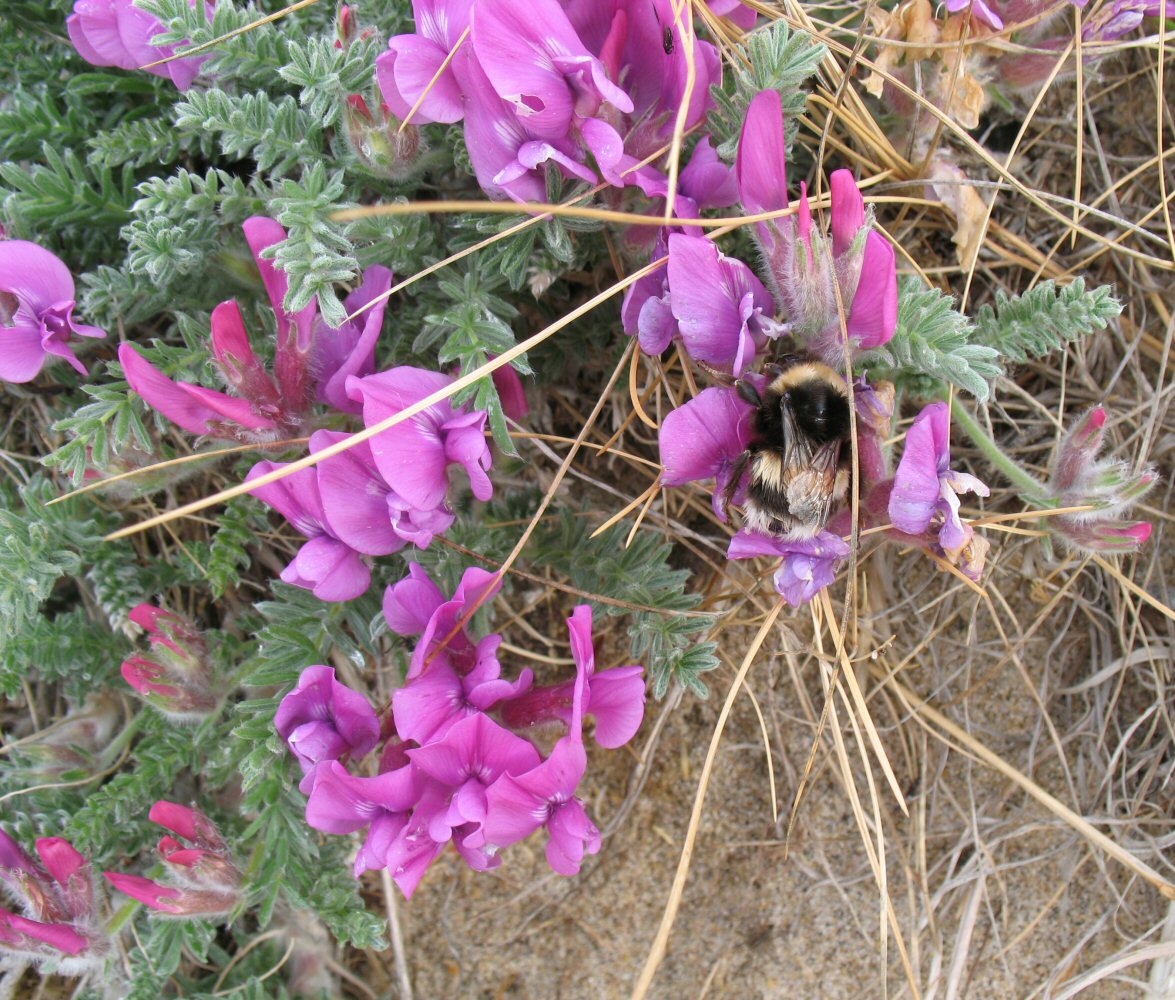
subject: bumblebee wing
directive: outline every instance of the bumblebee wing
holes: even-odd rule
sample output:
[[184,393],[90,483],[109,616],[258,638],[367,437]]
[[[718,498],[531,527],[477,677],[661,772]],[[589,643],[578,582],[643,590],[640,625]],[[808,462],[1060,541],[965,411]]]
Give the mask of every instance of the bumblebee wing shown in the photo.
[[830,515],[837,498],[841,442],[836,439],[811,450],[806,462],[789,470],[791,474],[784,479],[788,508],[793,517],[811,531],[813,535],[822,530]]

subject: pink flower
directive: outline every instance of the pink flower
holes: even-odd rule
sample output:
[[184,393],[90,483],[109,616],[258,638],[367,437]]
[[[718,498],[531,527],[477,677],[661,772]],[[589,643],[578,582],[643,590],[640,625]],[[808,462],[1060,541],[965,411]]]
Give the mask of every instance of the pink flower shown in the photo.
[[594,737],[601,747],[612,749],[625,745],[634,737],[643,720],[646,694],[642,665],[616,667],[596,673],[592,635],[592,614],[590,604],[576,607],[568,622],[572,651],[577,671],[576,678],[558,685],[536,688],[512,698],[503,704],[501,712],[503,721],[512,728],[521,731],[557,719],[570,728],[576,689],[582,687],[584,693],[584,714],[595,718]]
[[188,622],[174,614],[148,604],[140,604],[130,612],[130,620],[147,630],[151,646],[150,657],[134,656],[124,661],[121,668],[122,677],[150,704],[165,715],[178,721],[193,721],[205,718],[216,710],[220,703],[220,696],[215,690],[203,636]]
[[206,917],[230,913],[241,901],[242,874],[231,859],[224,839],[212,821],[198,810],[161,799],[151,807],[149,818],[191,844],[183,843],[174,836],[165,836],[159,841],[158,850],[168,869],[168,877],[180,884],[168,885],[141,876],[107,871],[103,875],[115,888],[161,913],[179,917]]
[[[375,464],[385,481],[414,508],[430,512],[444,504],[449,488],[447,469],[452,464],[459,464],[467,471],[475,498],[488,501],[494,491],[487,473],[492,461],[484,431],[487,417],[485,411],[469,411],[446,400],[377,435],[370,442]],[[369,428],[454,382],[448,375],[411,367],[400,367],[374,375],[347,379],[348,396],[362,404],[363,420]]]
[[775,301],[743,261],[723,256],[711,241],[675,234],[668,237],[668,287],[670,308],[678,326],[683,345],[690,356],[738,377],[753,367],[758,353],[781,332],[773,320]]
[[119,357],[131,388],[156,410],[190,433],[246,441],[264,441],[302,432],[315,399],[350,413],[359,409],[345,393],[347,379],[368,374],[374,369],[374,350],[383,322],[387,300],[381,297],[391,287],[392,271],[378,266],[367,269],[361,286],[349,295],[343,304],[349,313],[376,301],[365,313],[337,328],[326,327],[313,302],[294,314],[284,309],[289,284],[285,274],[261,254],[286,239],[285,230],[274,220],[256,215],[242,225],[278,323],[273,377],[265,369],[255,354],[238,305],[234,299],[219,304],[211,315],[211,346],[218,369],[234,395],[167,378],[128,344],[120,346]]
[[[598,853],[601,843],[600,835],[575,793],[586,769],[586,757],[579,728],[575,726],[572,732],[560,739],[548,758],[534,768],[516,776],[505,773],[487,789],[487,811],[483,826],[485,845],[496,851],[526,838],[545,826],[549,836],[546,851],[547,860],[553,870],[560,874],[570,876],[578,873],[584,855]],[[578,721],[582,716],[573,708],[573,720]]]
[[726,516],[722,499],[731,481],[738,461],[754,436],[752,417],[753,409],[733,388],[711,387],[667,415],[663,420],[660,435],[660,451],[663,468],[661,481],[666,487],[712,478],[716,480],[713,501],[715,513],[724,521]]
[[[770,284],[782,304],[790,329],[810,351],[834,365],[843,363],[843,341],[839,305],[846,307],[845,327],[849,338],[860,350],[880,346],[893,337],[897,319],[896,256],[891,243],[875,229],[850,172],[837,170],[831,177],[831,246],[827,235],[814,225],[803,184],[796,217],[756,223],[756,238],[762,250]],[[756,213],[788,208],[784,132],[780,95],[774,90],[759,93],[750,103],[741,136],[736,167],[744,209]]]
[[774,575],[775,590],[794,608],[809,601],[818,593],[834,581],[838,566],[850,553],[850,548],[841,538],[827,531],[808,539],[793,539],[771,536],[744,530],[732,537],[727,556],[731,560],[761,557],[780,557],[784,560]]
[[540,763],[539,753],[531,743],[511,733],[480,712],[469,716],[449,727],[443,736],[408,752],[413,764],[444,790],[438,801],[432,804],[427,821],[429,838],[439,843],[449,840],[454,830],[466,827],[460,840],[472,848],[484,842],[474,828],[480,828],[487,811],[487,789],[505,773],[519,774],[530,770]]
[[[310,467],[286,476],[272,483],[254,488],[251,493],[283,515],[291,525],[308,539],[281,574],[283,582],[310,590],[322,600],[331,602],[350,600],[366,592],[371,583],[371,572],[359,553],[335,535],[328,522],[319,488],[316,468]],[[247,482],[289,464],[260,461],[252,467],[246,477]]]
[[76,323],[73,318],[75,303],[74,281],[66,265],[51,252],[34,243],[20,240],[0,240],[0,380],[16,383],[31,382],[52,357],[64,358],[78,373],[86,375],[86,368],[78,359],[68,341],[71,334],[93,338],[104,338],[107,334],[99,328]]
[[417,33],[393,36],[389,41],[389,50],[376,59],[376,74],[380,89],[392,113],[402,121],[427,89],[427,94],[413,120],[420,124],[435,122],[452,123],[460,121],[464,115],[461,90],[450,64],[438,77],[438,71],[469,25],[473,0],[415,0],[412,5]]
[[345,755],[360,759],[374,749],[380,737],[380,725],[374,710],[363,695],[338,682],[333,668],[321,665],[307,667],[301,674],[297,687],[283,698],[275,716],[274,725],[298,761],[304,774],[303,791],[308,790],[314,768],[323,761],[335,760]]
[[452,599],[447,600],[422,567],[414,563],[409,566],[409,577],[389,587],[385,592],[383,609],[390,628],[403,636],[419,635],[420,639],[413,654],[407,676],[409,680],[424,672],[435,661],[446,661],[463,674],[474,668],[483,653],[465,631],[473,611],[466,606],[482,606],[500,590],[502,583],[496,575],[476,567],[467,568]]
[[985,497],[989,495],[989,488],[973,476],[950,469],[949,427],[949,408],[944,401],[925,406],[907,433],[903,453],[895,476],[893,490],[889,502],[889,516],[895,528],[911,536],[928,536],[953,563],[968,548],[974,535],[972,528],[960,519],[958,494],[969,492]]
[[[369,778],[352,776],[338,761],[327,761],[315,770],[313,785],[307,805],[307,822],[312,828],[333,834],[351,833],[369,827],[365,842],[355,861],[355,878],[365,871],[387,867],[387,852],[404,829],[411,810],[419,800],[424,780],[412,764]],[[445,845],[436,845],[434,858]]]
[[622,112],[633,111],[632,99],[609,79],[604,64],[587,50],[557,0],[534,0],[523,7],[508,0],[480,0],[474,13],[471,39],[477,59],[499,96],[511,107],[521,123],[538,138],[557,141],[568,135],[574,118],[595,117],[605,103]]
[[[67,29],[71,40],[82,58],[95,66],[113,66],[128,70],[135,70],[174,55],[177,49],[175,45],[155,46],[150,43],[153,38],[167,30],[153,14],[135,7],[132,0],[76,0],[73,13],[67,18]],[[207,55],[182,58],[148,69],[150,73],[171,80],[181,92],[190,87]],[[197,0],[188,0],[193,8],[198,7]],[[211,15],[211,4],[204,7]]]
[[35,843],[40,863],[34,860],[7,834],[0,830],[0,878],[6,882],[25,910],[27,917],[0,907],[0,953],[8,952],[25,961],[53,960],[58,971],[73,975],[102,962],[110,943],[101,929],[95,909],[95,895],[89,861],[61,837],[41,838]]
[[[331,533],[357,552],[372,556],[392,554],[410,543],[427,549],[435,535],[448,531],[456,516],[444,505],[426,511],[415,508],[388,485],[380,474],[369,444],[361,442],[317,465],[317,481],[325,518]],[[315,453],[350,436],[341,432],[319,430],[311,436],[310,451]]]

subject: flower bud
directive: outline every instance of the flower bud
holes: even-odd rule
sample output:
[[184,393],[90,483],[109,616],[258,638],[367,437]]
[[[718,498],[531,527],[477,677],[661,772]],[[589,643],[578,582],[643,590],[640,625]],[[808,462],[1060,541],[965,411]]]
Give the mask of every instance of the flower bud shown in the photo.
[[121,668],[123,678],[153,707],[177,721],[195,721],[206,717],[217,709],[221,699],[214,689],[203,636],[191,624],[178,616],[148,604],[139,604],[130,614],[130,620],[147,630],[151,647],[150,656],[134,656],[124,661]]
[[1084,415],[1063,438],[1058,447],[1049,484],[1049,494],[1041,501],[1059,508],[1088,506],[1090,510],[1048,518],[1047,525],[1071,546],[1079,550],[1105,552],[1134,552],[1150,537],[1151,525],[1145,522],[1124,521],[1120,518],[1159,481],[1153,468],[1132,473],[1126,463],[1113,459],[1098,459],[1104,440],[1107,412],[1100,404]]
[[378,110],[373,112],[361,95],[351,94],[347,98],[343,108],[343,135],[354,154],[372,173],[388,179],[401,180],[411,175],[417,166],[421,151],[421,136],[418,128],[413,124],[402,125],[390,112],[386,104],[381,104]]

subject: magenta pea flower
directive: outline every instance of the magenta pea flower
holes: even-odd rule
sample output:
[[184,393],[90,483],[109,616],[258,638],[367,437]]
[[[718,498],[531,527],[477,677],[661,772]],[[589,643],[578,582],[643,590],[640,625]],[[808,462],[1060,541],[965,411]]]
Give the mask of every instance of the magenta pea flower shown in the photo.
[[545,170],[548,164],[554,164],[565,176],[593,184],[598,180],[595,171],[582,162],[584,156],[571,136],[543,139],[526,127],[515,114],[512,106],[500,97],[477,60],[463,48],[453,61],[452,67],[466,96],[464,138],[479,185],[491,197],[507,197],[516,201],[542,201],[546,198]]
[[[845,325],[849,339],[861,350],[881,346],[893,336],[897,319],[896,256],[891,243],[875,229],[851,173],[837,170],[830,179],[832,240],[814,224],[803,185],[795,217],[756,223],[756,237],[764,256],[769,284],[782,305],[791,332],[812,352],[834,365],[844,362],[840,306],[846,309]],[[780,95],[772,90],[758,93],[749,106],[740,140],[736,167],[744,209],[755,214],[788,208],[784,130]]]
[[467,568],[453,598],[448,601],[418,564],[411,564],[409,577],[389,587],[384,597],[384,612],[390,628],[399,634],[420,637],[413,652],[405,684],[393,694],[393,713],[399,737],[423,744],[442,735],[450,726],[471,714],[488,710],[503,700],[513,698],[530,688],[534,673],[524,668],[515,682],[504,680],[496,653],[502,637],[493,633],[474,643],[461,623],[473,606],[492,597],[502,585],[497,576],[475,567]]
[[165,800],[159,800],[150,809],[149,818],[178,836],[163,836],[158,843],[158,852],[173,878],[185,885],[197,888],[235,890],[240,887],[241,874],[229,855],[226,842],[213,822],[199,810]]
[[809,539],[792,539],[743,530],[732,537],[726,557],[733,560],[760,557],[780,557],[783,561],[774,575],[774,588],[793,608],[806,603],[834,581],[839,564],[850,555],[850,547],[842,538],[827,531]]
[[483,841],[471,826],[479,828],[487,813],[487,789],[505,773],[520,774],[537,767],[542,759],[532,743],[509,732],[479,711],[462,719],[447,729],[443,736],[407,753],[413,764],[445,791],[426,813],[429,837],[438,843],[449,840],[454,830],[464,828],[461,843],[472,848]]
[[951,562],[956,562],[973,540],[973,529],[961,520],[959,494],[972,492],[982,497],[989,496],[989,488],[974,476],[950,469],[949,426],[949,407],[944,401],[925,406],[908,431],[889,502],[889,514],[894,527],[909,535],[931,537]]
[[669,304],[686,351],[691,357],[738,377],[753,367],[758,353],[782,331],[773,319],[775,301],[743,261],[722,255],[711,241],[677,234],[668,237],[668,280]]
[[161,799],[151,807],[149,818],[177,836],[164,836],[159,842],[158,851],[167,868],[167,876],[178,885],[168,885],[143,876],[107,871],[103,875],[115,888],[162,914],[179,917],[208,917],[230,913],[241,901],[242,874],[230,857],[225,840],[213,822],[199,810]]
[[469,26],[473,0],[413,0],[413,10],[416,32],[389,38],[389,50],[376,59],[376,76],[382,94],[392,113],[403,121],[412,107],[425,95],[413,120],[421,125],[432,122],[455,123],[465,117],[461,89],[450,64],[441,72],[441,68]]
[[[39,960],[54,959],[58,962],[58,969],[63,972],[78,971],[79,966],[66,960],[76,958],[91,948],[92,940],[69,925],[43,922],[23,917],[0,907],[0,952],[8,952],[26,960]],[[86,961],[82,967],[90,966],[91,962]]]
[[403,686],[393,693],[393,714],[397,732],[402,738],[423,744],[441,737],[453,725],[465,718],[489,710],[500,702],[514,697],[530,688],[533,680],[533,672],[524,668],[515,682],[501,678],[501,666],[496,655],[502,636],[494,634],[482,639],[473,650],[473,665],[461,670],[455,668],[451,657],[443,654],[416,676],[410,676]]
[[88,373],[69,343],[70,334],[91,338],[103,338],[107,335],[103,329],[75,322],[73,315],[75,304],[75,286],[72,276],[64,263],[48,250],[28,241],[0,239],[0,380],[15,383],[27,383],[35,378],[46,363],[56,358],[63,358],[82,375]]
[[[431,510],[418,510],[391,488],[380,474],[369,444],[361,442],[317,465],[317,482],[325,517],[331,533],[355,551],[374,556],[392,554],[409,543],[427,549],[435,535],[443,534],[452,524],[456,516],[444,505]],[[348,438],[346,433],[321,430],[312,435],[309,447],[312,454]]]
[[660,455],[663,468],[661,479],[663,485],[672,486],[714,478],[713,508],[721,520],[727,519],[723,497],[731,483],[739,459],[754,436],[752,419],[753,409],[733,388],[711,387],[666,415],[660,431]]
[[[319,488],[316,469],[312,467],[300,470],[274,482],[253,488],[250,492],[284,516],[291,525],[308,539],[280,575],[283,582],[310,590],[321,600],[332,602],[351,600],[365,593],[371,583],[371,571],[358,552],[335,535],[328,522]],[[290,464],[261,461],[252,467],[246,477],[248,482]]]
[[568,620],[569,635],[577,673],[575,678],[560,684],[536,688],[512,698],[502,705],[501,716],[504,723],[514,729],[522,731],[557,719],[570,729],[576,689],[583,687],[583,714],[595,719],[594,738],[601,747],[612,749],[625,745],[634,737],[643,720],[646,694],[642,665],[616,667],[596,672],[592,628],[592,613],[590,605],[579,605]]
[[167,885],[143,876],[109,871],[102,873],[114,888],[158,912],[168,916],[209,918],[229,914],[240,901],[240,891],[193,889]]
[[[152,38],[167,31],[162,22],[152,14],[135,6],[132,0],[75,0],[74,11],[66,21],[70,39],[83,59],[96,66],[112,66],[128,70],[144,69],[149,64],[173,56],[178,48],[174,45],[157,46],[150,43]],[[179,58],[146,70],[150,73],[172,81],[179,90],[188,90],[208,55]],[[198,0],[189,0],[190,6],[197,8]],[[211,4],[205,7],[211,15]]]
[[336,760],[345,754],[359,759],[375,748],[380,736],[380,724],[374,710],[364,696],[337,681],[334,669],[324,665],[313,665],[302,671],[297,687],[282,699],[274,719],[275,728],[288,745],[306,776],[302,783],[304,793],[310,787],[313,771],[320,762]]
[[480,643],[476,643],[466,634],[467,617],[472,615],[474,607],[481,607],[499,591],[503,582],[497,575],[476,567],[467,568],[452,598],[447,600],[422,567],[414,563],[409,567],[409,576],[385,590],[383,609],[390,628],[403,636],[421,636],[410,662],[407,678],[411,679],[426,671],[434,661],[447,661],[463,674],[472,670],[485,655]]
[[203,636],[193,625],[174,613],[144,603],[137,606],[130,612],[130,620],[147,631],[151,648],[148,655],[136,655],[124,661],[121,667],[122,676],[146,702],[170,718],[183,722],[205,719],[219,707],[221,696],[216,690]]
[[583,688],[580,684],[574,694],[570,732],[558,741],[548,758],[531,770],[518,775],[504,774],[487,789],[487,811],[482,830],[485,842],[491,853],[518,842],[545,826],[549,837],[546,850],[548,863],[556,873],[570,876],[578,873],[584,855],[598,853],[601,843],[600,834],[575,793],[586,769],[586,756],[581,733]]
[[539,139],[560,139],[568,135],[574,120],[595,117],[606,103],[619,112],[632,112],[632,98],[609,79],[604,64],[587,50],[557,0],[537,0],[522,6],[507,0],[480,0],[474,12],[471,38],[477,59],[499,96],[509,104],[523,125]]
[[294,314],[284,308],[289,279],[263,252],[286,239],[285,229],[273,219],[255,215],[242,225],[278,323],[272,377],[256,356],[238,304],[232,299],[218,305],[211,315],[211,347],[218,371],[235,395],[168,378],[143,358],[132,345],[123,344],[118,351],[130,387],[164,416],[190,433],[244,441],[266,441],[302,432],[316,399],[346,412],[359,412],[345,390],[349,377],[367,375],[374,369],[374,350],[383,322],[392,271],[378,266],[367,269],[361,286],[349,295],[343,304],[350,314],[374,302],[363,314],[337,328],[326,327],[313,302]]
[[[388,852],[407,824],[410,812],[420,798],[424,780],[419,772],[410,764],[374,777],[354,777],[337,761],[332,760],[315,769],[313,783],[307,805],[307,822],[313,828],[330,834],[346,834],[369,828],[365,842],[356,859],[354,873],[356,878],[365,871],[385,868]],[[438,844],[435,857],[443,847]]]
[[[449,489],[448,466],[459,464],[468,472],[472,492],[478,500],[490,500],[494,489],[487,473],[493,460],[485,436],[486,412],[478,410],[469,411],[446,400],[373,437],[370,442],[374,462],[386,482],[413,507],[429,512],[443,505]],[[370,428],[455,381],[445,374],[404,366],[362,378],[347,379],[347,394],[362,405],[364,423]]]

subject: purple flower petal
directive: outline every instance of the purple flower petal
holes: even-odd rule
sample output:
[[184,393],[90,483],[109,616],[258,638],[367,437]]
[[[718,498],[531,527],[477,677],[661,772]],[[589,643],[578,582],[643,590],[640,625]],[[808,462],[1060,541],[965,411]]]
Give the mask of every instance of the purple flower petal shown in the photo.
[[422,785],[420,777],[411,765],[407,767],[373,777],[353,777],[338,761],[327,761],[316,767],[314,784],[307,803],[306,820],[311,827],[326,833],[345,834],[361,829],[383,814],[405,812],[413,807],[419,797]]
[[[788,207],[786,164],[786,148],[781,99],[778,91],[768,90],[756,95],[749,105],[741,134],[736,162],[736,170],[740,195],[744,207],[748,213],[758,213],[782,209]],[[766,223],[759,223],[758,227],[762,235]]]
[[[385,555],[401,550],[406,543],[393,526],[389,512],[388,494],[392,492],[379,474],[369,444],[361,442],[315,466],[324,517],[331,533],[356,551],[372,556]],[[321,430],[311,435],[310,452],[315,453],[348,437],[346,433]]]
[[182,388],[175,382],[165,376],[141,356],[132,345],[123,343],[119,349],[119,359],[130,387],[150,406],[185,430],[197,435],[206,435],[215,433],[210,425],[223,419],[222,415]]
[[321,600],[331,602],[351,600],[364,594],[371,585],[371,571],[357,552],[341,541],[325,534],[308,540],[299,550],[294,559],[280,575],[283,582],[309,589]]
[[729,477],[733,463],[742,455],[753,434],[751,423],[753,408],[732,389],[712,386],[666,416],[662,423],[660,435],[660,455],[664,469],[661,480],[664,485],[670,486],[717,477],[721,486],[724,477]]
[[635,735],[643,721],[646,697],[646,689],[642,666],[633,665],[607,669],[594,674],[589,681],[588,695],[585,713],[595,718],[594,738],[599,745],[610,750],[627,744]]
[[892,338],[896,329],[898,300],[895,252],[891,243],[879,232],[871,231],[867,234],[860,277],[846,323],[849,336],[857,340],[861,348],[866,349],[884,345]]
[[865,207],[863,198],[851,171],[844,169],[833,171],[830,177],[831,207],[831,224],[834,255],[839,257],[850,248],[858,232],[865,223]]
[[444,594],[431,579],[425,569],[417,563],[410,563],[408,577],[386,588],[383,604],[384,615],[392,631],[404,636],[417,636],[423,634],[432,616],[446,600]]
[[320,326],[316,329],[313,351],[313,367],[317,378],[319,399],[340,411],[358,413],[361,408],[346,394],[346,382],[349,376],[363,377],[374,372],[375,345],[382,330],[387,304],[386,294],[391,286],[393,274],[390,269],[377,265],[366,269],[361,286],[347,296],[344,306],[349,316],[373,302],[372,306],[354,320],[347,320],[341,328]]
[[903,453],[895,477],[894,487],[889,501],[889,516],[895,527],[908,534],[918,535],[925,531],[936,511],[940,495],[939,476],[940,470],[945,470],[949,461],[949,415],[947,403],[939,402],[925,406],[907,432]]
[[[446,401],[435,404],[408,420],[381,433],[371,440],[372,454],[383,478],[399,495],[421,510],[434,510],[442,504],[448,491],[447,467],[451,459],[460,461],[470,475],[475,494],[484,499],[492,489],[485,471],[491,464],[490,451],[483,434],[486,417],[484,411],[464,412]],[[348,380],[348,395],[362,402],[365,425],[371,427],[452,383],[451,376],[409,367],[399,367],[367,378]]]

